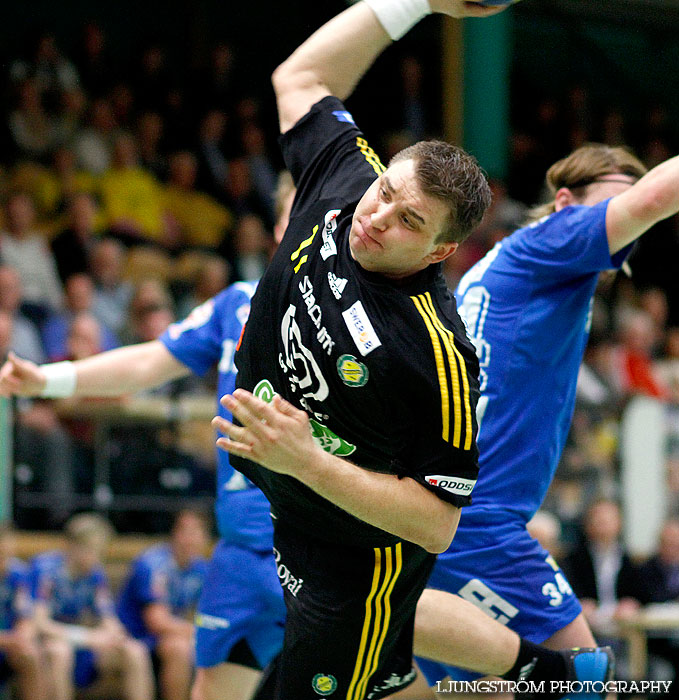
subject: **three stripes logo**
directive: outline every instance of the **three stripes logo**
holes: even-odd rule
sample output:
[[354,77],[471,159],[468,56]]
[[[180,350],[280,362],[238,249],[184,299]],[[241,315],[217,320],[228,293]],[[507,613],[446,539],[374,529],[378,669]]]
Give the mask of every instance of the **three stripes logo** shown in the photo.
[[346,700],[360,700],[365,697],[369,681],[377,668],[382,647],[389,627],[391,616],[391,595],[402,568],[402,546],[400,542],[393,547],[374,548],[375,563],[371,588],[365,603],[365,615],[357,658],[352,677],[346,696]]

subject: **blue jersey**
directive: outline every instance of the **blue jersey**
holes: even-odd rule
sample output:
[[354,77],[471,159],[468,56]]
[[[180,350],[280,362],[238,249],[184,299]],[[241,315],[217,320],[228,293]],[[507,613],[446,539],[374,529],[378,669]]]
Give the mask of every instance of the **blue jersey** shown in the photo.
[[137,638],[143,638],[151,635],[143,620],[143,610],[148,604],[158,603],[166,605],[175,616],[187,617],[196,607],[201,591],[208,563],[202,558],[196,558],[185,568],[181,569],[175,560],[169,545],[165,544],[148,549],[134,560],[130,574],[125,583],[118,600],[118,616],[130,633]]
[[30,593],[30,583],[28,575],[28,567],[17,559],[11,559],[3,575],[0,579],[0,630],[9,630],[15,625],[17,621],[32,616],[32,605]]
[[480,426],[478,440],[480,454],[479,477],[473,492],[473,505],[464,512],[467,519],[474,512],[503,509],[527,521],[540,506],[554,474],[566,440],[574,407],[577,377],[589,333],[592,300],[600,271],[621,265],[629,249],[610,256],[605,224],[608,200],[591,207],[574,205],[515,232],[499,243],[463,276],[456,292],[460,312],[480,359],[481,398],[476,411]]
[[[236,369],[234,363],[234,353],[250,310],[250,302],[257,285],[256,281],[235,283],[192,311],[186,319],[170,326],[160,339],[173,355],[195,373],[202,376],[213,366],[218,365],[218,397],[232,393],[235,387]],[[230,465],[228,453],[218,449],[217,498],[215,509],[219,536],[229,543],[242,546],[258,551],[270,551],[272,547],[273,530],[269,513],[270,506],[263,494],[248,480]],[[230,415],[217,401],[218,414],[230,420]]]
[[89,573],[74,577],[69,571],[65,554],[58,552],[49,552],[33,558],[31,573],[32,592],[36,601],[43,602],[49,607],[51,617],[59,622],[79,624],[99,620],[103,617],[114,615],[114,608],[107,578],[102,566],[95,566]]

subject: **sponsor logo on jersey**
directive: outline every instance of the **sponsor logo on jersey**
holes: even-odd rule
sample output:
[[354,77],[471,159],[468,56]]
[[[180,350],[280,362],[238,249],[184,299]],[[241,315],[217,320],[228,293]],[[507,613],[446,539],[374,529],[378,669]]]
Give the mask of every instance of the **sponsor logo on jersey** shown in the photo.
[[355,124],[354,118],[348,111],[342,110],[338,110],[331,112],[336,118],[339,122],[343,122],[348,123]]
[[383,691],[389,690],[393,692],[403,686],[412,682],[416,676],[416,672],[413,668],[410,672],[403,676],[400,676],[394,673],[380,685],[375,685],[370,693],[365,697],[369,700],[375,696],[378,692],[382,695]]
[[194,622],[195,626],[205,629],[213,630],[222,629],[227,629],[232,625],[228,619],[215,616],[204,613],[197,613],[194,617]]
[[298,286],[306,306],[309,317],[317,330],[316,338],[328,355],[330,355],[334,345],[334,343],[326,327],[322,325],[322,311],[315,298],[313,285],[308,276],[305,276]]
[[348,354],[342,354],[337,361],[337,371],[344,384],[351,387],[362,387],[367,383],[369,376],[369,372],[367,366],[359,361],[355,356]]
[[173,340],[177,340],[185,331],[201,327],[209,320],[212,315],[214,308],[214,299],[210,299],[194,309],[193,309],[185,319],[180,322],[171,324],[168,328],[168,335]]
[[323,241],[320,250],[321,257],[325,260],[332,256],[337,254],[337,250],[333,235],[337,228],[337,223],[336,218],[342,210],[336,209],[327,212],[325,216],[325,224],[322,235]]
[[267,403],[271,403],[276,393],[270,381],[266,379],[262,379],[255,386],[252,393],[257,397]]
[[337,277],[333,272],[328,272],[328,280],[330,288],[333,294],[337,300],[340,300],[347,283],[347,279]]
[[277,569],[277,574],[280,580],[281,586],[288,589],[293,596],[296,597],[302,587],[304,580],[293,575],[285,564],[281,564],[281,554],[274,546],[273,551]]
[[429,475],[424,477],[428,484],[436,486],[456,495],[469,495],[473,490],[476,480],[472,480],[459,477],[455,477],[440,475]]
[[342,457],[347,456],[355,452],[356,446],[339,437],[332,431],[324,425],[313,419],[310,419],[311,430],[313,439],[322,449],[330,454]]
[[329,391],[327,383],[321,372],[320,368],[309,349],[302,342],[300,330],[295,318],[296,307],[291,304],[283,317],[281,325],[281,332],[285,355],[280,355],[280,363],[287,375],[293,392],[299,391],[302,396],[320,401],[324,401],[328,397]]
[[374,329],[364,309],[361,301],[357,301],[348,309],[342,313],[344,319],[348,329],[361,355],[365,356],[381,345],[381,342]]
[[328,696],[335,692],[338,684],[336,678],[329,674],[316,674],[312,680],[312,687],[317,694],[323,696]]

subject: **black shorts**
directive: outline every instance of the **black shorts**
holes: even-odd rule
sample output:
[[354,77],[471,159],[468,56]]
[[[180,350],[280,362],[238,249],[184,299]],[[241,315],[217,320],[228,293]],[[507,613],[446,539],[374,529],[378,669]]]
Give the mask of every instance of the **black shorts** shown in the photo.
[[412,661],[413,625],[416,605],[436,558],[411,542],[399,541],[390,546],[360,548],[323,542],[310,535],[275,522],[274,543],[279,577],[283,586],[287,610],[284,644],[278,667],[276,700],[315,700],[329,695],[334,700],[376,700],[406,686],[415,679]]

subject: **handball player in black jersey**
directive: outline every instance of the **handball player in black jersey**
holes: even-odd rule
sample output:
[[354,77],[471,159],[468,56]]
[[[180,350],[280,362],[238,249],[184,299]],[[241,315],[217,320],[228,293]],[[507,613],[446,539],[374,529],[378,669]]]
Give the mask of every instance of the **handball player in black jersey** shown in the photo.
[[[469,504],[477,473],[475,408],[479,392],[477,360],[439,266],[479,222],[491,199],[486,179],[474,159],[459,148],[440,142],[422,142],[398,154],[385,169],[341,101],[384,48],[430,10],[427,0],[367,0],[347,10],[316,32],[274,74],[284,158],[298,188],[285,238],[258,287],[236,357],[239,389],[222,400],[235,417],[234,424],[217,417],[213,423],[224,435],[217,444],[231,453],[232,463],[265,492],[271,503],[275,529],[274,550],[288,611],[284,646],[278,671],[276,698],[289,700],[331,696],[355,700],[385,697],[415,679],[411,661],[414,611],[437,552],[444,551],[452,540],[463,505]],[[457,16],[492,14],[496,11],[456,0],[432,0],[430,9]]]

